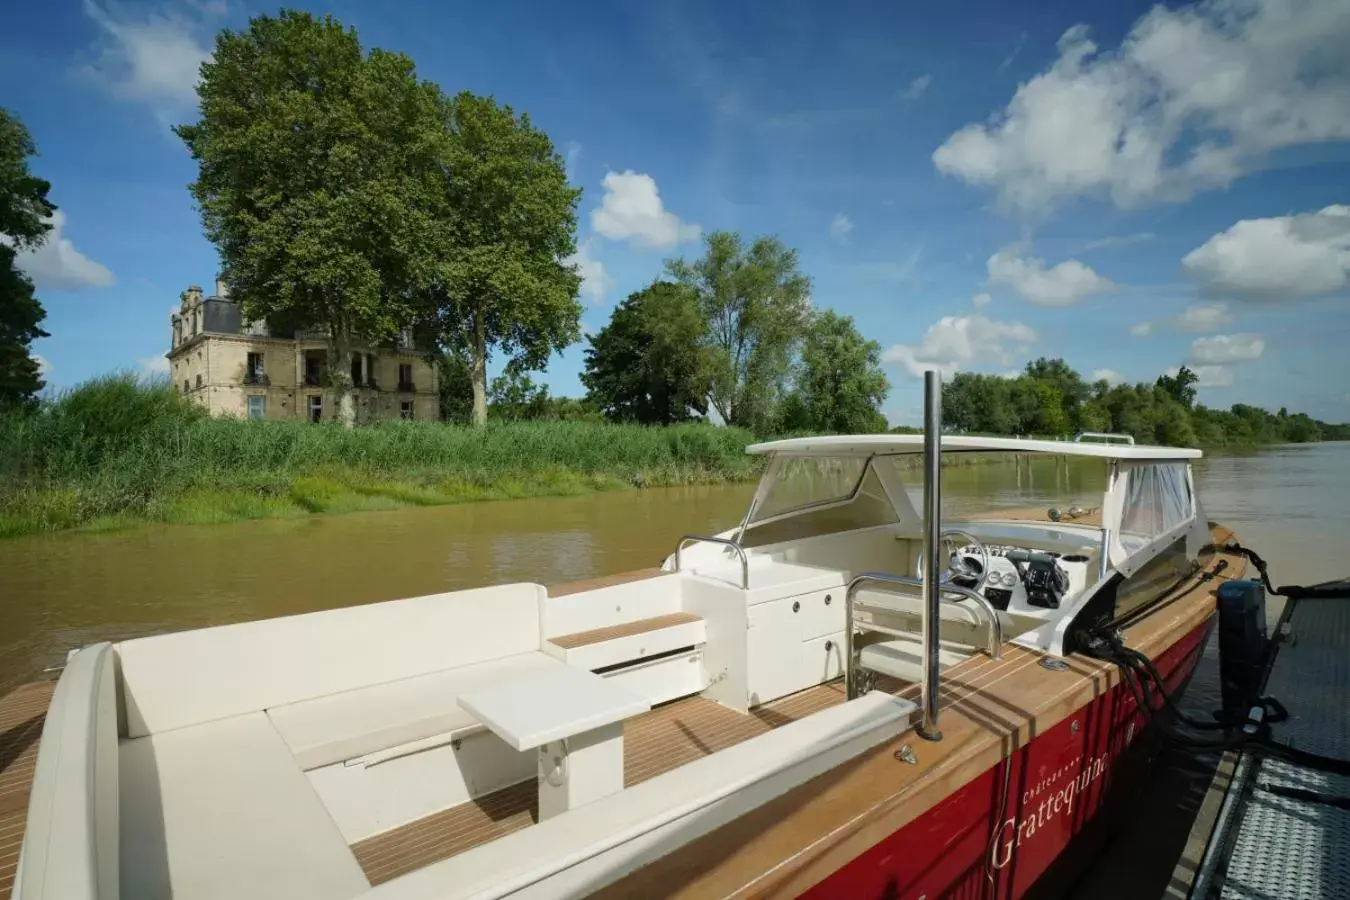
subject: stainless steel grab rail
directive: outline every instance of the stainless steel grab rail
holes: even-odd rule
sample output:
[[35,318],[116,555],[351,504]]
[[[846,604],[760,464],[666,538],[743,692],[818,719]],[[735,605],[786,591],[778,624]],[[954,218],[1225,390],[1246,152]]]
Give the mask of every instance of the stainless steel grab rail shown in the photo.
[[708,542],[720,544],[730,547],[736,551],[740,559],[741,565],[741,590],[748,589],[749,576],[748,571],[748,558],[743,548],[733,539],[694,534],[688,534],[681,537],[675,552],[675,572],[681,571],[681,553],[686,544],[690,542]]
[[1071,441],[1075,443],[1080,443],[1087,439],[1108,442],[1115,440],[1119,440],[1129,445],[1135,445],[1135,438],[1130,434],[1118,433],[1086,431],[1077,433]]
[[[923,579],[874,572],[858,574],[850,581],[845,593],[845,612],[844,651],[846,698],[853,699],[857,696],[856,671],[854,656],[854,602],[858,588],[864,584],[898,585],[923,589]],[[997,612],[987,599],[971,589],[956,585],[938,585],[939,594],[952,593],[975,602],[977,607],[985,613],[990,625],[987,652],[994,659],[1001,659],[1003,639],[1002,622],[997,616]],[[936,724],[937,687],[935,679],[931,687],[927,682],[923,685],[922,708]]]

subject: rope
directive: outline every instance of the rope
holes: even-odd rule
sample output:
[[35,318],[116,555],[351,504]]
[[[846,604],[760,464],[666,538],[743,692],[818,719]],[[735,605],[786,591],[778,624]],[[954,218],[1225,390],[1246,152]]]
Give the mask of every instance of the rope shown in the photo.
[[1226,552],[1242,555],[1252,562],[1258,571],[1267,593],[1282,596],[1292,600],[1311,599],[1350,599],[1350,580],[1333,585],[1315,586],[1290,585],[1277,588],[1273,585],[1268,572],[1268,564],[1257,552],[1248,548],[1233,540],[1218,548]]

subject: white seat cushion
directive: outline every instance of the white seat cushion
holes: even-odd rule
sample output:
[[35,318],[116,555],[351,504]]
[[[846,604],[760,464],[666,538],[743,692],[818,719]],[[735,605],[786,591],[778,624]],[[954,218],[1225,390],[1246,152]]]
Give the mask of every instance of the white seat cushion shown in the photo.
[[272,900],[348,900],[369,891],[369,884],[338,829],[265,714],[259,712],[123,742],[119,746],[121,787],[120,846],[121,897],[139,900]]
[[458,696],[464,692],[564,664],[537,651],[352,690],[268,709],[267,714],[303,770],[310,770],[451,731],[475,723],[476,719],[458,706]]

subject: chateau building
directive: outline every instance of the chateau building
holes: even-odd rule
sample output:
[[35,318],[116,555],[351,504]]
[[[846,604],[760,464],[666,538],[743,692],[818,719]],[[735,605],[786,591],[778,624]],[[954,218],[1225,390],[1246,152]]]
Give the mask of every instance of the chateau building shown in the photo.
[[[180,309],[171,316],[172,346],[167,354],[173,386],[214,415],[274,419],[302,418],[317,422],[336,416],[336,394],[328,385],[328,355],[326,335],[320,331],[271,334],[265,322],[244,322],[238,303],[230,299],[223,283],[217,280],[215,296],[203,296],[202,288],[192,285],[180,295]],[[350,362],[358,422],[398,419],[435,419],[439,417],[437,373],[429,351],[415,347],[411,333],[403,333],[393,347],[354,346]]]

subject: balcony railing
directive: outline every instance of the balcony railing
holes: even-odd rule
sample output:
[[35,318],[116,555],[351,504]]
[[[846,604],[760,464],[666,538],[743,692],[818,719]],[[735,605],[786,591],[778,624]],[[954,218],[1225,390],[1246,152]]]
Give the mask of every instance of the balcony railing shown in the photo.
[[373,377],[368,377],[365,381],[363,387],[374,390],[378,390],[379,386],[376,379]]
[[264,373],[255,372],[245,373],[244,380],[244,384],[249,385],[270,386],[270,378]]

